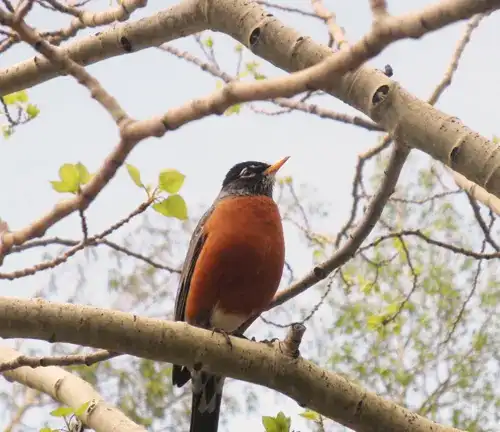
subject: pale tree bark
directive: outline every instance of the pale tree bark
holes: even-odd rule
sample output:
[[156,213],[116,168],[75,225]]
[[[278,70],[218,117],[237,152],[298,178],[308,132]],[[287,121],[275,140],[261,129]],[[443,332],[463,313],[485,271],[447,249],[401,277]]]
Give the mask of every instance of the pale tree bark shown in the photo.
[[[63,51],[78,64],[87,65],[118,55],[147,48],[207,29],[226,33],[278,67],[291,72],[313,67],[300,75],[277,79],[231,87],[212,97],[201,111],[194,109],[163,118],[168,128],[175,128],[195,119],[222,111],[227,106],[219,100],[225,96],[229,103],[293,95],[312,87],[321,88],[369,116],[386,130],[413,148],[421,150],[447,165],[496,196],[500,197],[500,166],[499,145],[471,130],[457,119],[438,110],[412,95],[379,71],[362,65],[364,61],[377,54],[393,41],[408,37],[415,38],[459,20],[471,17],[474,13],[484,13],[500,8],[500,0],[450,0],[439,2],[420,11],[400,17],[391,17],[378,14],[372,31],[350,48],[337,53],[288,27],[256,3],[239,0],[228,2],[221,0],[186,0],[152,17],[119,26],[113,29],[68,44]],[[0,71],[0,95],[32,86],[56,76],[61,72],[51,60],[36,58]],[[344,73],[357,67],[354,72]]]
[[[456,429],[439,425],[359,387],[342,377],[323,369],[293,353],[281,344],[275,345],[231,338],[232,346],[228,344],[224,336],[183,323],[142,317],[113,310],[51,302],[40,299],[25,300],[0,297],[0,336],[6,338],[31,338],[55,342],[64,342],[104,349],[154,360],[186,365],[192,367],[197,364],[214,373],[262,385],[287,395],[299,403],[359,432],[460,432]],[[88,397],[95,398],[90,390],[82,396],[75,386],[64,387],[74,396],[66,396],[65,402],[78,405],[86,402]],[[53,378],[44,381],[51,384],[43,390],[56,397],[60,397],[53,387],[64,371],[54,367],[48,367],[49,373],[54,372]],[[43,374],[44,369],[32,370],[23,366],[21,374]]]
[[456,172],[451,172],[452,176],[456,183],[460,188],[464,190],[476,200],[480,202],[489,208],[497,214],[500,215],[500,199],[483,188],[473,182],[469,180],[464,176]]
[[[17,382],[51,396],[55,400],[62,404],[76,409],[86,403],[91,402],[81,418],[87,426],[98,432],[145,432],[145,429],[134,423],[119,410],[106,402],[99,393],[94,390],[88,383],[83,380],[59,367],[52,366],[35,368],[25,366],[1,373],[7,380]],[[20,356],[16,350],[0,345],[0,363],[8,362]]]

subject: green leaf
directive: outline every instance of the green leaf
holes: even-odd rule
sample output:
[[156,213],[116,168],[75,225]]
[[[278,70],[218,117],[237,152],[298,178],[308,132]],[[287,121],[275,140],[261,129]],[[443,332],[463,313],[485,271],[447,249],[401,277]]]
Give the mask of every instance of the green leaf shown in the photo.
[[262,418],[262,422],[266,431],[267,432],[289,432],[291,424],[291,418],[287,417],[280,411],[276,417],[264,416]]
[[28,99],[27,91],[23,90],[21,91],[15,92],[5,96],[3,96],[3,100],[6,105],[10,105],[18,103],[25,103],[29,100]]
[[84,414],[90,404],[90,401],[89,401],[87,402],[86,402],[77,408],[74,412],[76,416],[80,416]]
[[290,417],[286,417],[283,412],[280,411],[277,416],[276,418],[276,422],[278,426],[278,431],[281,432],[289,432],[290,430],[291,423],[291,419]]
[[24,90],[20,90],[22,91],[16,92],[17,97],[17,101],[21,103],[24,103],[28,102],[28,96],[26,91]]
[[183,220],[187,219],[187,207],[185,202],[183,198],[179,195],[172,195],[167,198],[157,203],[152,206],[154,210],[163,215],[169,217],[174,217],[178,219]]
[[208,47],[208,48],[212,48],[214,43],[212,38],[210,37],[209,37],[204,41],[204,45]]
[[237,44],[234,49],[236,53],[237,52],[239,53],[243,51],[243,45],[239,44]]
[[253,61],[245,64],[246,68],[247,71],[253,74],[255,73],[260,65],[258,62],[254,61]]
[[167,169],[160,172],[159,177],[159,188],[163,191],[173,194],[176,194],[181,188],[183,184],[185,179],[185,175],[176,170],[172,169]]
[[313,257],[316,261],[320,261],[324,255],[324,252],[320,249],[315,249],[313,252]]
[[166,200],[168,204],[169,210],[172,216],[181,220],[186,220],[188,216],[187,211],[187,206],[184,199],[179,195],[170,195]]
[[308,410],[307,410],[302,413],[298,414],[301,416],[309,420],[316,421],[316,422],[319,421],[320,417],[318,413],[314,411]]
[[53,430],[52,429],[48,427],[45,427],[41,429],[40,428],[39,432],[53,432]]
[[79,173],[76,165],[72,164],[63,164],[59,170],[59,175],[62,182],[67,185],[70,192],[77,192],[79,184]]
[[6,105],[11,105],[16,103],[17,99],[17,94],[15,93],[11,93],[13,94],[9,94],[2,97],[3,101]]
[[226,109],[226,110],[224,113],[224,115],[228,116],[234,114],[239,114],[241,110],[242,104],[235,104]]
[[384,318],[383,316],[377,315],[372,315],[368,317],[367,321],[367,325],[369,329],[373,330],[379,327],[381,324]]
[[278,427],[276,423],[276,419],[273,417],[267,416],[263,416],[262,418],[262,422],[266,432],[279,432]]
[[481,333],[474,335],[473,340],[473,349],[476,351],[481,351],[484,346],[487,342],[488,338],[487,334]]
[[26,112],[29,118],[32,119],[36,117],[37,117],[40,112],[39,108],[36,105],[30,104],[29,103],[26,109]]
[[126,167],[131,178],[136,185],[141,188],[143,187],[143,184],[140,177],[140,173],[138,169],[134,166],[130,164],[126,164]]
[[398,312],[400,307],[400,303],[398,302],[394,303],[393,303],[387,306],[385,313],[387,315],[393,315],[397,313]]
[[406,371],[398,370],[394,376],[397,382],[400,383],[403,387],[407,387],[411,382],[413,377],[407,372]]
[[76,165],[72,164],[64,164],[59,168],[59,173],[60,181],[51,181],[52,187],[58,192],[64,193],[65,192],[74,193],[78,193],[80,183],[79,178],[79,173]]
[[371,292],[374,285],[373,282],[370,282],[368,281],[364,283],[361,288],[361,292],[366,295],[369,295]]
[[74,409],[70,407],[60,407],[50,412],[50,415],[56,417],[63,417],[68,416],[74,414]]
[[79,183],[83,185],[89,182],[90,178],[91,180],[91,175],[90,175],[88,170],[87,169],[83,164],[79,162],[76,165],[79,177]]
[[72,188],[70,187],[65,183],[61,181],[50,181],[51,184],[53,188],[56,192],[62,193],[73,192]]
[[10,137],[14,132],[14,130],[12,126],[10,125],[3,125],[2,128],[2,133],[4,138],[6,139]]

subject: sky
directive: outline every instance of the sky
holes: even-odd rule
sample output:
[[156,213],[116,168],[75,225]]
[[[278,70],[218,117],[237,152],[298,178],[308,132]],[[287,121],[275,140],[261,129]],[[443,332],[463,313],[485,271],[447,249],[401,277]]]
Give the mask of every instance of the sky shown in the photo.
[[[207,206],[218,193],[223,176],[234,163],[250,159],[272,162],[286,155],[292,156],[280,173],[292,176],[296,184],[306,184],[315,189],[316,198],[326,201],[330,209],[329,219],[317,228],[333,233],[344,223],[350,211],[351,182],[358,154],[375,145],[377,135],[354,127],[300,113],[272,117],[255,115],[245,108],[241,115],[210,117],[187,125],[158,139],[149,139],[140,143],[127,160],[138,167],[145,181],[153,181],[162,168],[176,168],[187,176],[182,192],[190,209]],[[0,141],[0,182],[4,185],[0,197],[0,217],[8,222],[12,230],[22,228],[50,209],[61,197],[50,188],[49,180],[56,180],[60,164],[81,161],[93,172],[116,144],[118,137],[116,127],[107,114],[72,77],[60,77],[28,89],[30,99],[42,111],[36,120],[18,129],[11,139]],[[215,79],[197,68],[156,49],[152,48],[140,52],[113,58],[87,68],[134,118],[144,119],[185,103],[193,98],[206,95],[215,89]],[[500,18],[498,13],[485,20],[475,32],[462,60],[451,89],[440,98],[438,108],[461,119],[465,124],[488,138],[498,132],[498,104],[500,89],[498,85]],[[402,41],[391,46],[369,64],[380,69],[389,62],[395,72],[394,79],[420,98],[427,98],[444,73],[456,44],[466,25],[461,22],[416,41]],[[133,185],[122,168],[86,213],[91,232],[98,232],[130,212],[144,197]],[[325,0],[325,6],[337,13],[337,21],[346,29],[348,40],[355,41],[369,30],[371,19],[367,0],[352,0],[348,2]],[[50,271],[15,281],[0,281],[1,295],[28,297],[49,281]],[[326,27],[317,21],[274,10],[273,15],[320,42],[327,42]],[[224,35],[213,35],[218,59],[225,70],[233,74],[235,67],[234,47],[236,42]],[[261,407],[263,415],[273,415],[281,409],[290,415],[301,411],[295,403],[283,397],[278,399],[266,391]],[[92,304],[102,306],[98,292],[107,288],[107,259],[93,265],[88,286],[97,291]],[[294,265],[298,274],[305,273],[310,264],[305,246],[294,240],[287,247],[287,257]],[[29,23],[45,30],[59,28],[67,19],[37,8],[30,17]],[[76,238],[80,235],[78,218],[74,215],[51,228],[47,235]],[[0,56],[0,70],[33,56],[33,49],[21,45]],[[389,1],[390,12],[396,14],[415,10],[434,2],[421,0]],[[1,271],[19,269],[34,263],[38,255],[31,253],[8,257]],[[135,12],[130,22],[152,14],[176,2],[151,0],[147,8]],[[353,114],[355,110],[332,98],[321,98],[321,105],[341,112]],[[174,42],[174,46],[201,55],[191,36]],[[251,426],[260,427],[260,418],[242,418],[231,423],[231,427]],[[302,0],[287,0],[279,4],[310,10],[310,2]],[[261,59],[264,73],[275,75],[283,73]],[[109,5],[109,0],[98,0],[93,7],[101,10]],[[410,163],[402,174],[410,179],[412,172]],[[72,284],[72,274],[67,274],[64,279]],[[245,59],[253,57],[247,52]]]

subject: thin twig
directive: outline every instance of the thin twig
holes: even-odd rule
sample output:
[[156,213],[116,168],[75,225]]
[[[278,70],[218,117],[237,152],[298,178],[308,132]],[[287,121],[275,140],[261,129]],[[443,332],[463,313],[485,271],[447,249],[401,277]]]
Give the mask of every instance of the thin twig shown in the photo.
[[12,280],[33,275],[41,271],[54,268],[63,263],[90,244],[96,243],[101,240],[127,223],[133,218],[143,212],[149,207],[153,200],[150,199],[140,205],[126,217],[116,223],[101,233],[93,236],[80,242],[59,256],[51,260],[40,263],[28,268],[7,273],[0,273],[0,280],[3,279]]
[[369,0],[370,6],[372,12],[374,24],[379,22],[388,16],[386,0]]
[[83,241],[85,241],[85,243],[88,239],[88,227],[87,222],[84,211],[85,210],[79,209],[79,213],[81,224],[82,231],[83,237]]
[[[128,117],[126,113],[118,103],[100,84],[100,83],[81,66],[75,62],[59,48],[50,44],[46,41],[31,27],[25,23],[22,19],[18,20],[16,14],[14,17],[8,19],[10,27],[16,31],[19,36],[24,42],[28,43],[62,71],[74,77],[77,82],[86,87],[92,96],[111,116],[119,127]],[[23,13],[24,9],[18,12]]]
[[[151,258],[130,250],[107,239],[103,238],[91,242],[87,240],[87,247],[93,247],[101,245],[107,246],[112,249],[124,254],[142,261],[150,265],[155,268],[175,273],[180,273],[180,269],[156,262]],[[25,250],[40,247],[46,247],[50,245],[58,245],[71,247],[76,246],[82,242],[80,241],[61,238],[57,237],[43,239],[30,241],[18,246],[13,247],[9,252],[9,254],[19,253]]]
[[459,64],[466,47],[470,41],[472,33],[479,25],[483,18],[485,18],[486,14],[478,14],[471,18],[468,23],[465,31],[458,43],[447,70],[442,79],[436,87],[431,95],[428,99],[428,104],[434,105],[447,88],[451,85],[452,79],[455,73],[458,69]]
[[412,286],[410,290],[404,299],[400,303],[397,311],[393,315],[386,318],[382,321],[382,325],[386,325],[395,320],[401,313],[413,294],[416,290],[418,286],[418,274],[415,268],[411,259],[409,250],[405,241],[401,237],[400,239],[401,243],[405,257],[406,262],[411,272],[412,276]]
[[302,9],[272,3],[267,1],[261,0],[257,0],[257,3],[263,6],[283,11],[301,15],[309,17],[324,20],[321,17],[314,13],[306,11]]
[[26,366],[33,368],[52,366],[59,366],[82,365],[90,366],[96,363],[108,360],[123,354],[107,351],[109,350],[100,350],[93,353],[84,355],[45,356],[27,356],[21,355],[10,361],[0,363],[0,373]]
[[[370,120],[357,116],[352,116],[332,111],[313,104],[306,104],[306,103],[286,98],[277,98],[269,100],[273,103],[289,110],[296,110],[316,115],[321,118],[326,118],[348,124],[352,124],[373,131],[383,131],[383,128]],[[237,79],[219,69],[212,64],[203,61],[189,53],[178,49],[171,45],[167,44],[163,44],[158,48],[188,62],[194,64],[203,70],[220,79],[227,83],[236,82]]]
[[480,227],[483,232],[485,240],[489,244],[498,252],[500,252],[500,248],[499,246],[492,237],[490,230],[486,224],[481,214],[480,207],[474,199],[470,194],[466,193],[468,199],[472,209],[475,217]]
[[[103,11],[95,12],[77,9],[87,3],[84,2],[71,6],[63,4],[54,0],[50,0],[52,9],[71,15],[75,17],[67,27],[53,31],[40,32],[40,36],[44,38],[51,44],[58,45],[63,41],[67,40],[74,36],[80,31],[86,28],[94,28],[118,22],[126,21],[136,10],[147,5],[147,0],[121,0],[118,5]],[[18,34],[13,34],[9,41],[9,46],[0,47],[0,52],[4,51],[14,44],[20,41]],[[38,4],[43,7],[45,4],[39,1]]]
[[409,236],[416,237],[424,241],[429,244],[446,249],[458,254],[477,259],[481,259],[488,260],[500,258],[500,252],[488,253],[477,252],[460,247],[434,239],[419,230],[402,230],[397,232],[382,235],[374,241],[359,249],[358,253],[372,248],[387,240],[395,238],[401,238]]
[[[483,13],[476,15],[469,20],[463,35],[459,41],[451,59],[449,66],[442,79],[438,84],[429,98],[427,103],[434,105],[447,88],[451,85],[453,77],[457,70],[461,59],[465,50],[471,39],[472,34],[478,27],[481,22],[489,13]],[[500,199],[486,191],[484,188],[469,180],[464,176],[450,169],[449,170],[454,179],[455,183],[469,194],[475,199],[479,201],[494,211],[495,213],[500,215]]]
[[339,26],[336,21],[336,15],[332,12],[327,9],[324,4],[322,0],[311,0],[312,7],[317,15],[319,17],[323,20],[327,26],[330,38],[328,45],[331,47],[333,47],[335,43],[339,49],[348,44],[347,40],[345,37],[345,33],[344,29]]

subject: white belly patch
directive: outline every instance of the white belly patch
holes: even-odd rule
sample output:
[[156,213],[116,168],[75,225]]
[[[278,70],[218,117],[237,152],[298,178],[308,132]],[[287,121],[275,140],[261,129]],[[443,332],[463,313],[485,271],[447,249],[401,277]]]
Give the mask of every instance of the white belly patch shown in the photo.
[[229,333],[234,331],[240,327],[240,325],[244,323],[248,317],[244,315],[233,314],[223,311],[216,306],[213,310],[211,318],[211,323],[212,327],[217,328],[224,330]]

